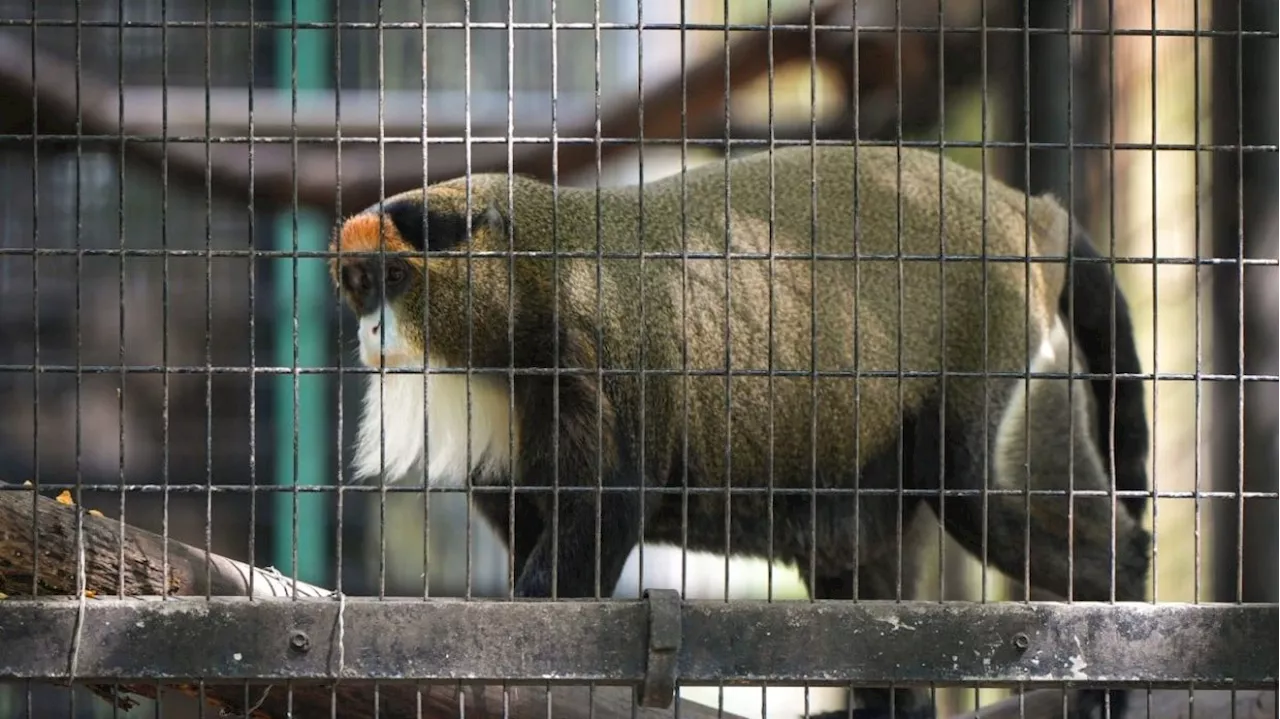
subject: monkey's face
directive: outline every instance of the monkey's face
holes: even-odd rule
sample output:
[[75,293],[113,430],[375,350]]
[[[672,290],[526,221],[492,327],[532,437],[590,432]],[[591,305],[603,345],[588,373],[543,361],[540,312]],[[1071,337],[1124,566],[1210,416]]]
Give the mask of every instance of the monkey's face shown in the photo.
[[[496,209],[476,198],[470,222],[467,217],[468,204],[463,188],[446,184],[427,188],[424,210],[424,192],[414,191],[391,197],[345,220],[335,237],[330,250],[344,254],[331,261],[332,278],[339,292],[359,318],[360,361],[369,366],[422,366],[427,356],[426,339],[430,337],[432,357],[460,362],[458,348],[466,344],[468,307],[487,304],[483,285],[499,283],[480,281],[493,261],[470,263],[464,255],[430,256],[436,251],[455,252],[466,248],[476,236],[490,237],[503,230],[502,218]],[[468,280],[469,273],[477,281],[474,286]]]

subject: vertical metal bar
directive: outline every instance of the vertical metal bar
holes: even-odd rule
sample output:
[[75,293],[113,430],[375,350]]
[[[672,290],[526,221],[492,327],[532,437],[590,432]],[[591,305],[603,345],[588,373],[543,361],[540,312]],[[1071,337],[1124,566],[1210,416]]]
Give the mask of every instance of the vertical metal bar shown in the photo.
[[[379,548],[378,555],[378,597],[385,597],[386,583],[387,508],[386,443],[387,412],[386,407],[386,332],[380,332],[379,339],[378,390],[380,394],[379,405],[379,430],[378,523]],[[376,141],[378,150],[378,199],[386,197],[385,172],[385,58],[383,17],[384,5],[383,0],[378,0],[375,30],[376,37],[377,125]],[[379,213],[379,237],[377,250],[380,255],[379,260],[385,263],[385,213]],[[383,302],[379,307],[379,324],[387,323],[386,306]],[[429,394],[424,387],[424,392],[429,402]],[[429,432],[431,427],[426,427],[423,432]],[[428,413],[424,406],[424,416]]]
[[[902,427],[906,414],[903,383],[905,307],[905,284],[907,278],[903,258],[904,206],[902,154],[903,150],[903,113],[904,101],[902,43],[903,31],[902,0],[894,0],[894,70],[895,130],[894,134],[895,154],[895,246],[897,291],[896,325],[897,329],[896,354],[897,426]],[[906,447],[904,433],[899,432],[896,443],[897,460],[896,464],[895,553],[894,600],[900,601],[904,598],[903,585],[905,482],[904,472]],[[889,694],[889,714],[897,715],[897,694],[891,687]],[[817,345],[815,341],[812,349],[816,355]],[[816,323],[812,331],[816,334]],[[816,394],[814,407],[816,411]]]
[[[336,410],[335,425],[331,435],[336,446],[335,466],[330,469],[337,485],[334,513],[335,526],[333,533],[333,578],[335,590],[341,597],[344,585],[344,552],[345,502],[346,496],[342,479],[346,461],[344,450],[345,410],[344,399],[346,349],[343,344],[343,321],[346,317],[339,293],[332,293],[331,302],[336,320],[333,355],[336,367],[331,385],[336,393]],[[334,207],[334,217],[342,217],[342,116],[341,85],[343,59],[341,38],[342,0],[333,0],[334,4],[331,16],[334,23],[332,34],[333,58],[331,82],[335,103],[334,152],[336,181]],[[333,700],[336,704],[336,687]]]
[[[1241,38],[1223,34],[1215,36],[1212,65],[1214,95],[1212,122],[1213,144],[1219,147],[1213,152],[1213,257],[1220,260],[1239,256],[1241,252],[1242,160],[1238,146],[1242,141],[1240,108],[1241,98]],[[1237,450],[1241,437],[1234,413],[1240,410],[1226,380],[1214,380],[1211,384],[1212,425],[1207,439],[1214,485],[1211,490],[1232,491],[1241,475],[1240,455]],[[1216,265],[1213,272],[1212,313],[1214,326],[1212,372],[1224,374],[1241,372],[1239,338],[1241,328],[1237,278],[1229,275],[1227,267]],[[1235,551],[1235,513],[1223,505],[1227,501],[1215,501],[1213,505],[1214,543],[1227,545],[1213,558],[1220,561],[1211,580],[1210,601],[1230,601],[1238,598],[1235,590],[1238,578]],[[1212,28],[1225,34],[1240,29],[1239,2],[1218,0],[1212,5]]]
[[[767,125],[769,164],[768,191],[769,195],[768,220],[768,302],[767,329],[767,390],[768,402],[767,457],[768,469],[766,502],[767,552],[766,599],[773,602],[775,565],[776,561],[774,543],[776,534],[774,510],[775,501],[775,374],[777,361],[774,352],[775,342],[776,302],[775,286],[776,280],[776,179],[774,161],[775,141],[775,120],[774,7],[773,0],[766,0],[767,64]],[[767,704],[762,690],[762,705]]]
[[[895,117],[894,139],[896,156],[895,160],[895,250],[898,292],[895,325],[899,329],[896,341],[896,379],[897,401],[896,418],[897,426],[902,426],[905,415],[902,367],[904,355],[902,329],[904,325],[905,285],[905,270],[903,262],[902,238],[904,230],[902,180],[903,120],[902,9],[902,0],[894,0],[894,58],[893,62]],[[898,459],[896,473],[895,554],[894,600],[903,599],[902,584],[904,530],[903,523],[905,485],[903,473],[905,447],[903,436],[900,432],[896,442],[896,450]]]
[[[462,145],[466,158],[466,199],[467,237],[471,236],[471,168],[472,164],[471,143],[471,122],[472,118],[471,87],[475,80],[475,69],[472,65],[472,54],[475,50],[475,43],[472,37],[471,14],[475,12],[470,0],[463,0],[462,29]],[[471,389],[475,384],[472,375],[475,365],[475,267],[471,252],[471,243],[467,242],[467,357],[466,376],[466,396],[467,400],[466,425],[463,435],[466,439],[465,467],[471,468],[471,428],[475,416],[472,412]],[[471,599],[472,585],[475,581],[475,553],[471,544],[475,529],[472,517],[475,513],[475,498],[474,473],[467,471],[467,478],[466,595],[467,599]],[[552,55],[556,50],[556,27],[556,3],[552,0]],[[552,577],[557,575],[553,564]]]
[[[1160,227],[1160,185],[1158,181],[1158,153],[1151,152],[1151,322],[1151,371],[1153,376],[1160,374],[1160,270]],[[1160,93],[1160,80],[1157,76],[1160,65],[1160,49],[1156,40],[1161,31],[1156,13],[1157,3],[1151,3],[1151,143],[1161,142],[1158,130],[1160,115],[1157,104]],[[1160,572],[1160,545],[1157,534],[1158,498],[1160,498],[1160,476],[1157,472],[1160,463],[1153,461],[1151,465],[1151,479],[1148,486],[1152,488],[1151,517],[1151,566],[1152,598],[1156,597],[1157,576]],[[1112,280],[1110,301],[1112,349],[1115,347],[1116,296],[1120,291],[1120,279],[1116,272],[1116,252],[1120,245],[1116,240],[1116,191],[1111,191],[1111,221],[1107,225],[1111,233],[1110,251]],[[1151,430],[1152,456],[1158,452],[1157,438],[1160,434],[1160,382],[1151,381]],[[1111,371],[1111,395],[1112,399],[1107,428],[1108,435],[1115,436],[1116,386],[1115,371]],[[1115,548],[1116,535],[1115,530],[1115,481],[1111,483],[1111,547]],[[1115,454],[1113,446],[1103,446],[1108,473],[1115,478]],[[1115,188],[1115,162],[1111,161],[1111,186]],[[1115,563],[1112,562],[1111,586],[1115,590]],[[1111,155],[1115,155],[1115,137],[1110,137]],[[1116,370],[1115,353],[1111,352],[1111,369]]]
[[[428,6],[425,2],[421,4],[420,20],[423,24],[420,36],[422,45],[420,58],[422,75],[422,94],[420,104],[422,120],[421,140],[422,160],[422,178],[424,189],[429,180],[429,157],[427,136],[429,63],[428,58]],[[431,558],[430,521],[431,494],[429,490],[429,462],[422,462],[423,510],[423,598],[430,597],[430,580],[429,563]],[[430,426],[430,399],[429,382],[424,380],[422,389],[423,395],[424,435],[429,437],[432,430]],[[424,308],[422,320],[423,347],[431,347],[430,324],[430,308],[429,303]],[[423,272],[423,294],[430,298],[430,274]],[[423,236],[426,237],[427,214],[429,210],[424,190]],[[508,456],[515,457],[513,449]],[[514,527],[510,534],[514,537]]]
[[[946,105],[945,40],[946,18],[942,0],[937,0],[937,62],[938,82],[937,86],[938,116],[937,138],[939,143],[938,156],[939,175],[938,184],[940,208],[938,230],[939,253],[938,278],[939,301],[940,333],[939,343],[940,355],[938,425],[937,437],[939,457],[944,450],[943,439],[946,435],[947,391],[946,369],[948,365],[947,349],[946,262],[945,184],[944,177],[946,165]],[[945,497],[947,486],[945,469],[939,462],[938,473],[938,558],[937,562],[939,601],[946,601],[947,593],[946,570],[948,563],[945,551],[946,502]],[[965,585],[961,575],[959,585]]]
[[[247,86],[248,160],[247,226],[248,246],[251,255],[248,264],[248,319],[249,377],[248,442],[249,532],[247,551],[250,565],[256,566],[260,538],[257,531],[259,489],[257,476],[258,398],[259,386],[257,380],[258,352],[257,316],[258,309],[257,296],[259,261],[254,255],[254,251],[262,242],[259,233],[263,232],[262,224],[257,223],[257,211],[255,205],[255,86],[261,73],[265,74],[266,66],[258,62],[259,52],[272,41],[272,36],[263,34],[261,45],[256,28],[256,13],[255,0],[248,1],[249,32],[249,49]],[[248,583],[249,595],[255,591],[256,578],[251,572]]]
[[[818,284],[818,232],[819,221],[817,148],[817,85],[819,69],[817,60],[816,7],[814,0],[810,0],[808,10],[809,109],[810,183],[810,258],[809,263],[810,295],[810,437],[811,441],[810,474],[810,514],[809,575],[816,582],[818,507],[818,432],[819,334],[817,290]],[[772,252],[774,211],[775,207],[774,185],[770,181],[770,247]],[[810,686],[805,682],[803,694],[803,716],[810,715]],[[767,68],[772,82],[773,62],[770,56]],[[774,310],[771,281],[770,286],[770,314]],[[766,702],[767,690],[762,690],[762,705]],[[769,176],[772,181],[772,156]],[[771,425],[773,405],[770,401]],[[854,184],[858,180],[855,167]],[[769,480],[772,487],[772,466]],[[768,132],[773,133],[772,122]],[[773,556],[769,564],[772,571]],[[771,362],[768,369],[774,370]]]
[[[272,40],[271,34],[259,36],[256,27],[256,11],[255,0],[248,0],[249,36],[248,70],[245,84],[247,92],[248,158],[248,190],[246,200],[246,210],[249,259],[247,266],[248,305],[249,393],[248,422],[248,507],[249,513],[247,551],[249,565],[256,566],[259,536],[257,530],[259,488],[257,475],[258,395],[257,370],[258,347],[257,320],[257,289],[259,261],[254,251],[261,243],[262,224],[257,223],[257,211],[255,205],[255,89],[260,73],[266,74],[268,66],[258,62],[259,55]],[[249,573],[248,592],[251,596],[257,587],[255,573]],[[249,706],[249,687],[245,685],[245,705]],[[260,46],[259,37],[263,40]]]
[[[257,333],[259,306],[259,282],[261,277],[269,284],[271,280],[270,261],[255,255],[258,247],[271,247],[270,223],[260,223],[253,191],[256,170],[255,157],[255,85],[271,83],[271,64],[264,60],[275,44],[275,37],[269,33],[260,33],[257,27],[257,7],[254,0],[248,0],[248,19],[250,23],[250,54],[248,58],[248,179],[247,213],[248,219],[248,245],[251,255],[248,265],[248,364],[250,370],[248,377],[248,489],[250,496],[248,507],[248,563],[256,566],[262,544],[268,544],[269,536],[258,531],[260,487],[257,472],[257,453],[259,449],[259,404],[268,389],[257,381],[257,371],[261,339]],[[257,581],[256,577],[250,574],[248,590],[252,596]]]
[[[39,274],[40,258],[37,250],[41,245],[39,213],[40,198],[39,125],[39,107],[37,94],[33,92],[31,98],[32,138],[31,147],[32,189],[32,257],[31,268],[32,290],[31,310],[32,314],[32,380],[34,407],[40,407],[40,369]],[[34,412],[32,416],[32,481],[37,491],[32,493],[32,515],[37,516],[38,493],[41,485],[40,458],[40,412]],[[39,559],[41,555],[38,531],[32,531],[31,570],[32,574],[30,594],[37,597],[39,586]],[[31,0],[30,11],[33,21],[31,25],[31,41],[32,87],[36,86],[38,46],[38,26],[34,20],[37,16],[37,0]],[[30,687],[28,683],[28,710],[31,706]]]
[[125,371],[126,273],[126,260],[124,253],[126,246],[125,208],[126,194],[125,170],[124,87],[124,52],[125,0],[118,0],[116,9],[118,22],[116,33],[117,50],[116,54],[117,88],[119,135],[117,170],[118,200],[117,217],[118,247],[120,251],[117,286],[120,300],[117,319],[119,323],[118,338],[120,345],[117,356],[120,366],[118,403],[117,408],[120,419],[118,442],[118,468],[117,479],[121,487],[118,500],[120,542],[117,548],[117,561],[120,569],[117,578],[117,596],[124,597],[124,569],[125,543],[123,539],[126,518],[125,465],[126,461],[125,422],[127,386],[127,376]]
[[[74,457],[75,506],[83,506],[84,495],[83,482],[83,311],[83,212],[83,111],[82,98],[83,46],[82,5],[77,1],[74,14],[75,90],[74,110],[75,140],[75,184],[74,191],[75,263],[74,278],[75,282],[74,303],[75,330]],[[76,511],[74,550],[81,559],[86,551],[82,512]],[[75,583],[77,600],[83,609],[87,587],[83,560],[78,562]],[[75,638],[69,662],[71,676],[75,677],[83,615],[77,619]],[[70,715],[75,718],[78,690],[67,691]]]
[[[472,252],[472,245],[468,242],[466,246],[466,283],[467,343],[465,379],[466,412],[464,466],[468,468],[466,486],[467,501],[466,505],[465,570],[465,597],[472,598],[474,575],[473,527],[474,500],[474,473],[470,472],[472,465],[472,430],[474,418],[472,397],[473,375],[475,360],[474,331],[474,272]],[[465,164],[465,210],[467,236],[471,233],[473,177],[472,124],[473,51],[472,0],[464,0],[463,32],[464,36],[464,123],[463,129]],[[554,0],[551,13],[554,21]]]
[[[511,222],[505,222],[508,257],[508,286],[507,290],[508,328],[507,344],[508,348],[508,471],[510,477],[516,477],[516,431],[517,412],[515,404],[515,279],[516,275],[514,237]],[[507,31],[506,36],[507,65],[506,70],[506,138],[507,200],[509,211],[514,215],[515,202],[514,183],[514,146],[515,42],[515,0],[506,0]],[[514,541],[508,543],[507,597],[513,598],[517,573],[523,568],[515,566]],[[508,493],[508,536],[514,538],[516,534],[516,484],[513,480]]]
[[[212,72],[212,12],[211,3],[206,3],[204,18],[203,68],[204,102],[204,141],[205,167],[204,179],[205,229],[205,337],[204,348],[205,370],[205,515],[204,520],[205,582],[207,588],[212,588],[212,564],[211,560],[213,536],[213,375],[212,341],[214,324],[212,271],[213,263],[212,245],[213,203],[212,189],[211,136],[212,105],[211,100]],[[121,415],[120,421],[123,433],[124,419]],[[207,589],[206,596],[210,595],[211,589]]]
[[[851,201],[854,265],[853,318],[854,386],[853,411],[854,463],[859,467],[863,461],[861,441],[861,392],[863,381],[861,374],[861,336],[859,330],[861,319],[860,311],[861,299],[861,248],[860,181],[855,173]],[[851,15],[851,75],[853,79],[849,94],[851,103],[850,116],[853,126],[853,155],[855,167],[859,165],[859,155],[861,96],[860,68],[858,51],[860,40],[858,3],[854,3]],[[853,511],[853,557],[861,557],[861,475],[857,473],[854,480]],[[851,599],[858,600],[860,585],[857,571],[852,573]],[[852,697],[852,686],[847,696]],[[807,588],[812,595],[813,588]]]
[[275,365],[293,369],[291,374],[276,377],[273,412],[276,429],[275,483],[279,487],[292,487],[292,493],[275,493],[274,566],[300,580],[315,583],[328,583],[329,515],[320,492],[299,493],[299,487],[321,485],[328,476],[329,438],[327,427],[328,378],[321,373],[301,375],[299,370],[325,367],[330,299],[323,259],[299,259],[297,251],[323,250],[327,239],[327,222],[321,213],[297,205],[297,94],[300,89],[319,89],[328,84],[329,31],[321,29],[299,30],[298,23],[327,21],[329,13],[327,0],[275,0],[276,20],[292,23],[288,30],[276,30],[283,39],[276,45],[276,86],[289,89],[292,96],[291,159],[294,170],[292,211],[274,216],[275,249],[293,252],[291,281],[281,282],[282,274],[276,274]]
[[[990,114],[989,102],[988,65],[990,35],[988,31],[988,9],[985,0],[980,5],[980,142],[981,200],[980,223],[982,264],[981,283],[983,288],[982,335],[982,366],[984,373],[988,366],[989,330],[987,298],[989,282],[987,254],[987,230],[989,217],[987,211],[989,150],[988,146]],[[988,601],[987,581],[989,568],[988,557],[989,486],[986,478],[991,470],[989,452],[984,451],[982,460],[983,480],[981,500],[982,533],[980,559],[982,565],[981,600]],[[989,388],[984,387],[983,402],[983,448],[991,446],[989,431],[991,409]]]
[[681,332],[680,336],[681,370],[680,376],[682,409],[681,430],[681,487],[686,488],[681,493],[681,581],[680,588],[681,596],[687,596],[688,576],[689,473],[690,445],[689,359],[688,326],[689,307],[688,240],[688,190],[687,183],[689,138],[688,129],[688,52],[689,36],[688,25],[691,0],[679,0],[680,6],[680,156],[680,229],[681,251]]
[[[637,2],[637,26],[638,168],[639,256],[638,264],[639,282],[639,327],[643,329],[646,325],[644,238],[644,114],[644,29],[643,2]],[[637,586],[639,595],[644,597],[644,555],[646,484],[647,429],[645,412],[646,404],[645,367],[647,342],[640,342],[638,376],[639,438],[635,455],[638,459],[638,495],[639,529],[637,547]],[[595,46],[595,137],[600,138],[601,75],[599,45],[599,5],[604,0],[595,0],[596,41]],[[603,250],[600,238],[603,216],[599,210],[600,144],[598,139],[596,144],[597,210],[597,248]],[[604,504],[600,501],[597,505],[597,584],[599,556],[601,544],[599,536],[601,519],[599,509]],[[599,303],[603,292],[602,259],[597,266],[597,295]],[[599,328],[603,329],[603,305],[598,305]],[[606,355],[598,347],[596,356],[602,358]],[[598,378],[598,386],[603,386],[603,375]],[[598,438],[597,446],[602,448],[603,444]],[[602,407],[602,398],[597,407]]]
[[[161,337],[162,395],[161,467],[163,488],[162,497],[162,536],[169,539],[170,501],[170,452],[172,436],[170,430],[169,339],[168,331],[170,318],[170,286],[168,233],[169,183],[168,141],[169,131],[168,121],[169,55],[168,30],[168,0],[161,0],[161,91],[162,105],[161,128],[161,247],[164,252],[162,256],[162,314]],[[162,576],[169,576],[169,548],[166,540],[162,555]],[[157,702],[158,708],[162,700],[158,697]]]
[[[1067,219],[1068,239],[1074,235],[1076,218],[1072,212],[1074,185],[1071,180],[1072,156],[1072,125],[1070,116],[1073,100],[1073,68],[1069,38],[1063,34],[1062,39],[1065,46],[1064,74],[1066,79],[1065,106],[1062,110],[1063,120],[1062,136],[1067,146],[1062,153],[1065,169],[1054,173],[1055,178],[1060,174],[1065,185],[1064,200],[1068,210]],[[1068,445],[1067,473],[1069,478],[1068,489],[1068,598],[1074,599],[1074,580],[1076,575],[1075,534],[1075,468],[1077,460],[1074,441]],[[1068,293],[1068,310],[1067,327],[1074,327],[1074,290],[1073,243],[1068,240],[1065,283]],[[1082,369],[1077,365],[1075,332],[1068,332],[1067,371],[1069,377]],[[1067,406],[1075,406],[1077,386],[1075,381],[1069,380],[1067,384]],[[1068,31],[1071,27],[1071,2],[1066,2],[1063,7],[1063,28]],[[1071,411],[1068,415],[1068,434],[1073,437],[1077,431],[1075,413]],[[1114,511],[1114,496],[1112,496],[1112,508]],[[1114,547],[1114,530],[1111,539]],[[1091,601],[1097,598],[1085,597]]]
[[[1204,419],[1201,411],[1205,386],[1202,376],[1206,368],[1204,349],[1206,329],[1204,322],[1204,299],[1203,274],[1198,274],[1194,295],[1195,332],[1194,341],[1195,374],[1194,387],[1194,443],[1193,454],[1194,462],[1193,487],[1196,491],[1195,519],[1197,526],[1197,539],[1200,519],[1200,499],[1198,495],[1202,487],[1204,447]],[[1202,236],[1202,214],[1200,210],[1201,184],[1199,148],[1203,140],[1201,124],[1200,54],[1198,38],[1194,55],[1194,73],[1195,87],[1193,107],[1196,114],[1193,127],[1193,145],[1197,149],[1195,162],[1193,167],[1196,204],[1194,215],[1195,260],[1198,264],[1203,262],[1205,251],[1200,240]],[[1200,6],[1198,2],[1193,7],[1195,31],[1200,29]],[[1209,256],[1215,256],[1215,252],[1209,248]]]
[[[561,357],[560,292],[554,292],[552,311],[553,331],[552,350],[552,456],[552,486],[550,491],[552,548],[551,597],[557,597],[558,577],[558,560],[560,465],[560,429],[562,418],[560,413]],[[557,36],[553,27],[550,31],[551,57],[551,116],[550,120],[552,211],[551,222],[553,287],[559,287],[561,281],[559,245],[559,81],[557,47]],[[553,19],[555,12],[555,0],[551,0],[551,10]],[[550,693],[548,693],[548,716],[550,716]]]
[[[731,192],[731,175],[729,165],[727,161],[724,166],[724,200],[723,218],[725,223],[724,240],[724,354],[724,385],[725,395],[724,418],[725,425],[724,468],[725,483],[724,490],[724,600],[728,602],[730,594],[732,473],[732,336],[731,264],[730,255],[732,231]],[[725,159],[732,160],[731,103],[730,93],[731,81],[730,32],[731,2],[723,0],[723,22],[724,88],[723,92]]]

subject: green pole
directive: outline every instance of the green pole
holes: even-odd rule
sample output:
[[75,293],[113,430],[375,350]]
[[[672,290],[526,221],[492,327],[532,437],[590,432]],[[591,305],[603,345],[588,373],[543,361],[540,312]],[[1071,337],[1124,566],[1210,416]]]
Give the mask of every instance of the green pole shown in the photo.
[[[276,484],[295,491],[276,493],[274,511],[274,567],[288,575],[295,569],[298,580],[321,584],[328,583],[329,517],[321,493],[297,491],[295,487],[324,484],[333,442],[327,426],[327,376],[294,373],[276,376],[273,413],[276,429]],[[291,257],[275,260],[276,313],[274,354],[276,367],[318,368],[327,366],[328,331],[326,312],[330,298],[324,259]],[[331,64],[329,29],[277,29],[275,83],[281,90],[293,92],[326,88]],[[274,221],[275,248],[292,252],[324,250],[327,243],[327,223],[323,214],[311,209],[293,208],[277,214]],[[329,20],[326,0],[275,0],[277,21],[305,23]]]

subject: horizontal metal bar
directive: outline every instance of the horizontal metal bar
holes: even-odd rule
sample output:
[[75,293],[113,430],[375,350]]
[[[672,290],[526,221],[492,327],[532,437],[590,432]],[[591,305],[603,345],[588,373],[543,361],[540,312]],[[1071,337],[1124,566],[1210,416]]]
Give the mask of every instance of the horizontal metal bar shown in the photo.
[[[644,601],[490,601],[375,599],[278,600],[217,598],[100,600],[11,599],[0,602],[0,679],[154,680],[343,679],[547,682],[639,685],[646,675],[649,609]],[[1188,604],[845,602],[686,601],[681,603],[677,677],[682,684],[785,682],[828,684],[1040,685],[1061,683],[1121,685],[1274,688],[1277,677],[1277,604]],[[74,670],[70,666],[80,610],[84,612]]]
[[[1198,491],[1087,490],[1057,489],[1030,490],[986,488],[972,489],[903,489],[864,487],[674,487],[647,486],[642,489],[647,495],[739,497],[770,495],[777,497],[932,497],[1033,497],[1116,498],[1199,499],[1229,500],[1277,498],[1278,492]],[[301,493],[334,494],[340,490],[345,493],[419,493],[468,495],[501,494],[527,494],[547,496],[553,489],[543,486],[499,486],[485,485],[464,487],[428,486],[399,480],[381,487],[376,481],[346,485],[308,485],[300,486],[181,484],[133,484],[41,481],[33,486],[18,486],[0,481],[0,491],[40,491],[77,490],[113,493],[172,493],[246,494]],[[553,490],[563,495],[581,494],[602,495],[638,492],[640,485],[619,485],[610,487],[580,486],[561,486]]]
[[[788,23],[695,23],[647,22],[642,25],[634,22],[565,22],[445,21],[434,22],[408,21],[329,21],[299,22],[255,20],[129,20],[128,29],[283,29],[430,30],[508,30],[567,30],[666,31],[739,32],[743,31],[850,32],[856,29],[859,33],[876,34],[909,33],[938,34],[938,25],[856,25],[825,23],[804,24]],[[1248,37],[1277,38],[1277,32],[1266,30],[1230,30],[1166,28],[1046,28],[1009,25],[943,25],[947,34],[992,34],[1142,37],[1162,37],[1229,38]],[[105,27],[114,29],[120,26],[120,20],[44,18],[0,18],[0,27],[79,28]]]
[[413,374],[496,375],[502,377],[562,376],[677,377],[762,377],[808,379],[837,379],[960,378],[969,377],[985,379],[1129,379],[1161,381],[1244,382],[1256,383],[1280,381],[1280,375],[1189,373],[1161,373],[1157,375],[1133,373],[1042,372],[983,370],[964,371],[888,370],[865,369],[851,370],[720,369],[652,369],[571,367],[551,368],[456,367],[452,368],[391,367],[377,368],[355,364],[303,367],[260,365],[245,366],[191,365],[112,365],[0,364],[0,374],[96,374],[103,375],[142,374],[195,375],[384,375]]
[[[478,249],[413,251],[388,249],[370,250],[351,250],[343,248],[312,250],[286,250],[218,248],[205,249],[92,247],[27,247],[0,247],[0,257],[155,257],[207,259],[333,259],[341,257],[371,257],[533,259],[691,260],[778,260],[860,262],[864,261],[905,262],[984,262],[988,264],[1067,264],[1067,256],[1029,258],[1024,255],[891,253],[853,252],[777,252],[773,254],[747,251],[715,252],[706,251],[620,250],[482,250]],[[1203,256],[1117,257],[1106,256],[1094,258],[1074,257],[1069,260],[1078,266],[1087,264],[1158,266],[1175,266],[1280,267],[1280,260],[1262,257],[1209,257]]]
[[[286,145],[324,145],[352,147],[358,145],[420,145],[424,143],[422,136],[349,136],[344,134],[341,138],[310,135],[171,134],[167,135],[137,132],[103,132],[60,133],[54,132],[0,133],[0,142],[49,144],[115,145],[123,141],[133,144]],[[851,140],[844,137],[805,139],[764,139],[752,137],[718,138],[707,132],[694,132],[679,136],[652,136],[642,139],[636,136],[510,135],[430,135],[425,141],[426,145],[561,145],[686,146],[780,148],[790,146],[810,147],[831,146],[850,147]],[[918,147],[936,151],[945,148],[1044,150],[1186,151],[1248,153],[1275,152],[1279,147],[1274,144],[1153,143],[1127,142],[1054,142],[975,140],[913,140],[891,141],[858,139],[859,147]],[[775,128],[796,126],[775,123]]]
[[[903,489],[863,487],[836,488],[743,487],[713,488],[648,486],[643,489],[649,495],[741,497],[772,494],[776,497],[794,496],[813,497],[885,496],[902,497],[949,497],[1048,496],[1084,498],[1136,498],[1222,500],[1231,501],[1280,498],[1280,492],[1222,490],[1218,491],[1173,491],[1049,489],[1031,490],[984,488],[968,490],[960,489]],[[552,489],[539,486],[473,486],[469,487],[427,486],[406,479],[383,485],[377,483],[298,485],[225,485],[198,483],[167,484],[41,481],[30,487],[7,484],[0,480],[0,491],[32,491],[51,492],[64,490],[108,493],[117,497],[120,493],[159,494],[262,495],[289,493],[312,494],[421,494],[425,492],[434,495],[535,494],[547,495]],[[594,487],[562,486],[555,490],[563,496],[584,493],[599,495],[639,491],[639,486]]]

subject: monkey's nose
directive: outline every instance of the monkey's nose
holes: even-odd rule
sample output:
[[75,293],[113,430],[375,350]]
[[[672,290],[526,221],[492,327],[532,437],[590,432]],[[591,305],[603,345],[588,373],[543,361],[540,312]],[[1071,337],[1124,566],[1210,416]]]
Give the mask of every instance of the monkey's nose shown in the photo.
[[379,335],[381,324],[380,322],[373,325],[371,329],[371,334],[375,337]]

